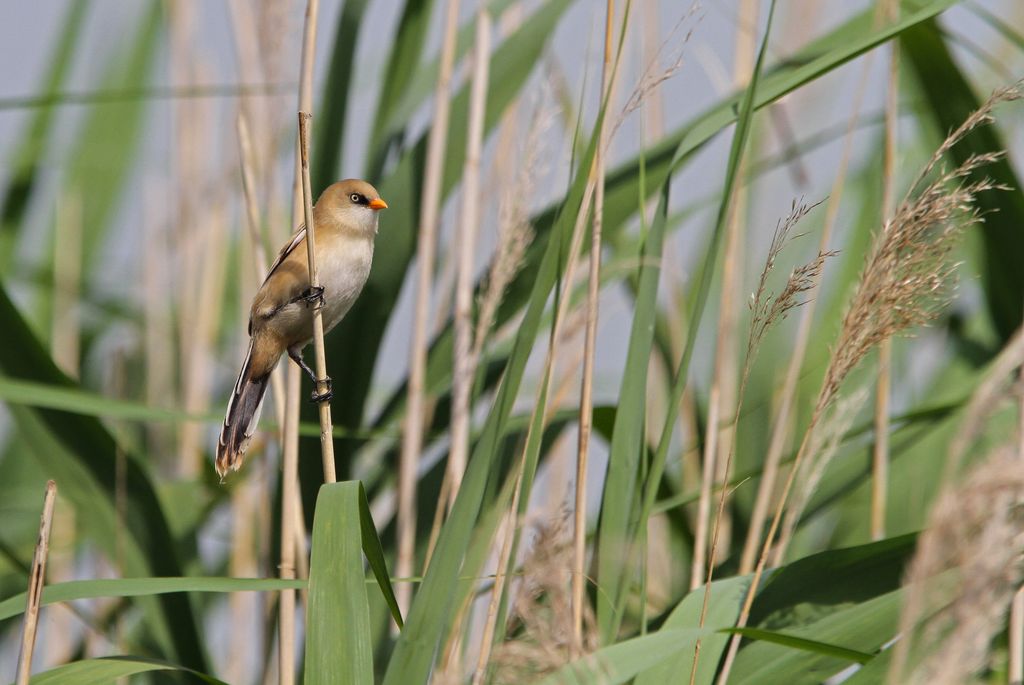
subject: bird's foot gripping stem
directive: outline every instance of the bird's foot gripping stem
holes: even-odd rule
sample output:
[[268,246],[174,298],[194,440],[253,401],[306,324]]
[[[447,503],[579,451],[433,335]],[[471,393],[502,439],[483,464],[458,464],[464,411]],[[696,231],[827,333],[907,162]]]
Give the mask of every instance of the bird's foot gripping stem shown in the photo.
[[[316,383],[316,389],[312,392],[310,402],[317,404],[329,401],[333,396],[333,385],[330,377],[326,376]],[[324,389],[324,392],[319,392],[319,387],[322,385]]]
[[[318,403],[329,401],[333,396],[333,388],[331,378],[325,375],[323,379],[317,379],[316,375],[312,369],[306,364],[301,354],[301,350],[293,347],[288,349],[288,355],[302,370],[312,381],[315,389],[311,395],[311,402]],[[321,385],[325,388],[323,392],[318,392]]]
[[316,308],[321,308],[324,304],[324,286],[318,286],[314,288],[311,287],[306,290],[300,295],[300,299],[304,301],[308,306],[312,306]]

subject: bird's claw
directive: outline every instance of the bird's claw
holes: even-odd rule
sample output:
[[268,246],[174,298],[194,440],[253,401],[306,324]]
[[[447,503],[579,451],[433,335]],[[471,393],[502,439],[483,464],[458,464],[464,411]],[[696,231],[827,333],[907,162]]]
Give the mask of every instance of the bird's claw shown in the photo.
[[300,296],[301,299],[306,302],[307,306],[314,306],[318,309],[324,305],[324,286],[318,286],[314,288],[312,287],[304,291]]
[[[333,396],[333,388],[331,378],[325,376],[325,378],[317,382],[317,389],[312,392],[310,401],[315,404],[329,401]],[[323,384],[324,390],[321,394],[318,390],[321,384]]]

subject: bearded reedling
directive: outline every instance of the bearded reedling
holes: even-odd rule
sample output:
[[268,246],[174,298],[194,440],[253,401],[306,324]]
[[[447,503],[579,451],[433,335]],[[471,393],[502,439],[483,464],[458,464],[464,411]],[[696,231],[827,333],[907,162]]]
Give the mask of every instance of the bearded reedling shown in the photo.
[[[370,272],[380,210],[388,206],[373,186],[363,180],[349,179],[334,183],[322,192],[313,209],[316,229],[316,257],[321,285],[315,289],[310,288],[304,225],[281,251],[253,300],[248,327],[251,342],[231,396],[216,451],[216,469],[220,476],[240,468],[245,451],[258,423],[263,400],[271,373],[284,352],[317,384],[315,374],[303,360],[301,351],[313,338],[313,306],[321,304],[324,332],[328,332],[342,320],[360,294]],[[312,392],[312,402],[326,402],[333,396],[328,378],[325,393]]]

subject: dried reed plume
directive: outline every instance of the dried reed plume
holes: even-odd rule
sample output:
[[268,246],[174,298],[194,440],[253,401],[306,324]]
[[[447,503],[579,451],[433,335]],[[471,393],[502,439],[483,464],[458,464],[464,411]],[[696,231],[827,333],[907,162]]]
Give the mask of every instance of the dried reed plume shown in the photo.
[[[969,682],[970,676],[985,667],[991,640],[1004,629],[1007,607],[1022,578],[1022,554],[1024,550],[1024,512],[1019,503],[1024,500],[1024,466],[1013,448],[1003,447],[973,471],[961,486],[947,489],[937,500],[907,575],[905,603],[900,622],[901,639],[895,646],[888,682],[940,685]],[[914,629],[923,622],[927,623],[919,632]]]
[[843,380],[873,347],[882,341],[928,322],[948,303],[951,282],[956,266],[950,260],[951,252],[966,229],[981,222],[983,218],[974,205],[976,196],[984,191],[1003,188],[989,179],[967,180],[975,171],[1001,158],[1003,153],[972,155],[959,166],[925,183],[947,152],[974,129],[993,120],[991,113],[996,104],[1020,98],[1016,86],[995,91],[986,102],[945,139],[915,179],[886,228],[876,238],[841,328],[818,403],[822,408],[831,401]]
[[[772,522],[764,540],[754,575],[737,623],[740,628],[746,625],[755,593],[779,528],[796,475],[809,450],[810,437],[825,411],[834,400],[843,381],[871,350],[881,342],[928,322],[947,304],[956,265],[951,262],[951,254],[961,235],[969,228],[982,222],[983,218],[975,206],[976,195],[985,191],[1002,187],[988,179],[967,180],[980,168],[1001,158],[998,153],[971,156],[955,169],[939,174],[926,183],[946,152],[978,126],[992,121],[991,112],[997,104],[1021,97],[1016,87],[996,90],[985,103],[945,139],[915,179],[885,229],[877,233],[844,318],[810,421],[776,507]],[[733,637],[718,682],[726,683],[739,643],[739,638]],[[784,558],[785,548],[780,546],[774,556],[778,559]]]
[[966,178],[979,168],[998,159],[1000,154],[972,155],[956,169],[942,174],[928,185],[916,198],[900,204],[889,227],[876,240],[860,279],[857,290],[844,318],[819,401],[822,408],[829,403],[846,377],[872,348],[882,341],[929,322],[947,305],[956,267],[950,256],[964,230],[984,220],[973,204],[978,193],[1000,187],[989,179],[966,182]]
[[619,128],[630,115],[641,107],[654,92],[665,82],[673,77],[684,66],[683,51],[703,15],[697,16],[693,25],[689,27],[681,39],[677,38],[684,25],[702,9],[700,3],[695,0],[675,24],[653,57],[646,66],[625,105],[609,130],[608,140],[614,137]]
[[[794,269],[780,292],[773,297],[766,292],[769,275],[774,270],[776,259],[788,242],[791,229],[812,210],[822,203],[819,202],[809,205],[794,200],[789,215],[777,224],[756,291],[751,296],[749,307],[753,315],[746,353],[747,367],[751,364],[763,337],[772,325],[784,319],[791,310],[804,304],[802,295],[813,289],[818,281],[826,259],[836,255],[837,251],[819,251],[816,257],[809,262]],[[749,367],[744,374],[749,375]]]
[[[493,682],[497,684],[529,682],[570,662],[573,636],[573,621],[571,609],[571,575],[573,548],[570,520],[567,512],[561,518],[538,525],[532,547],[523,564],[523,576],[515,591],[506,632],[509,638],[494,649],[491,662],[495,669]],[[598,637],[590,604],[584,604],[583,650],[590,653],[597,645]]]
[[[751,295],[750,308],[753,315],[737,397],[738,401],[734,415],[734,429],[741,411],[746,388],[756,355],[764,336],[772,325],[784,319],[789,311],[803,304],[801,297],[818,283],[826,259],[836,253],[820,251],[813,260],[793,270],[781,291],[774,296],[767,290],[767,282],[774,269],[779,254],[788,243],[789,235],[798,222],[821,202],[810,205],[793,200],[789,216],[777,223],[756,291]],[[703,627],[708,608],[722,520],[729,488],[722,487],[712,531],[710,551],[702,583],[706,587],[698,626]],[[735,450],[735,439],[726,454],[724,472],[729,474]],[[695,679],[701,644],[699,639],[695,646],[695,655],[691,671],[691,684]]]

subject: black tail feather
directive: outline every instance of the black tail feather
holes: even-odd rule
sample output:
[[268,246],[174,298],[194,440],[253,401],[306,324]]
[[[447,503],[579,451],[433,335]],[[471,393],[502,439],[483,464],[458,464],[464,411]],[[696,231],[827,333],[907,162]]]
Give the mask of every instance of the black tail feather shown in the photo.
[[216,458],[216,468],[219,475],[223,478],[229,470],[239,470],[246,449],[258,422],[269,379],[269,373],[259,377],[251,378],[251,359],[252,349],[251,345],[233,390],[218,443]]

